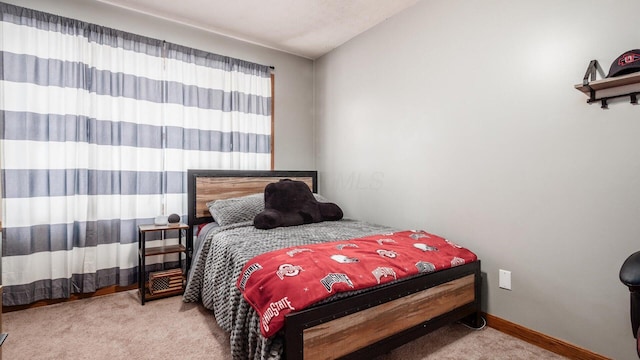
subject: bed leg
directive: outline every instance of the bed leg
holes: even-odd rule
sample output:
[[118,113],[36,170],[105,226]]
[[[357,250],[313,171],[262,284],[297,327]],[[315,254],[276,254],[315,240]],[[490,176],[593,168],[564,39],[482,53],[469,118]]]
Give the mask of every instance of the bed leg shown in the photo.
[[482,316],[481,312],[477,310],[477,312],[471,314],[461,320],[461,322],[469,327],[479,330],[483,328],[486,324],[486,322]]
[[483,329],[486,325],[486,320],[483,318],[481,310],[482,288],[483,281],[482,276],[480,269],[480,260],[476,261],[477,267],[475,274],[475,299],[473,309],[477,310],[461,320],[462,323],[474,329],[478,330]]

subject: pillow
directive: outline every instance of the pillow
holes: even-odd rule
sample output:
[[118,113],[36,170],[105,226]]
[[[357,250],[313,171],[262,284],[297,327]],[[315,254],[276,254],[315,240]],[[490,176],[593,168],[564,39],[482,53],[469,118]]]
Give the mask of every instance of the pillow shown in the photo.
[[264,193],[259,193],[240,197],[213,201],[206,204],[210,212],[215,221],[221,226],[224,226],[241,222],[252,221],[256,215],[264,210]]
[[[264,193],[258,193],[240,197],[211,201],[206,204],[212,217],[221,226],[249,221],[253,221],[256,215],[265,210]],[[326,198],[314,193],[316,200],[320,202],[329,202]]]

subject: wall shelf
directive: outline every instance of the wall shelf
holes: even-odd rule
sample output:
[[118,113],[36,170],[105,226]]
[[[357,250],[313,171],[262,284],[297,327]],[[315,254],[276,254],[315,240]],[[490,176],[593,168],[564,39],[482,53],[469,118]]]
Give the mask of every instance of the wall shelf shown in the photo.
[[582,84],[576,84],[574,87],[589,97],[586,103],[600,102],[603,109],[608,108],[608,100],[623,97],[629,97],[632,104],[638,104],[637,98],[640,93],[640,72],[599,80],[595,80],[596,71],[604,77],[602,70],[596,60],[592,60],[587,70]]

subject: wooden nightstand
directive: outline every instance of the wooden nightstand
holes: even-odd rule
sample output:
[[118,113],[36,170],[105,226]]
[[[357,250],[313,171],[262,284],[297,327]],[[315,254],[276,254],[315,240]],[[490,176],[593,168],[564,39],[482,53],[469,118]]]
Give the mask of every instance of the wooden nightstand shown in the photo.
[[[138,287],[141,303],[144,306],[145,301],[181,294],[183,293],[184,289],[185,276],[182,270],[182,253],[186,253],[186,248],[182,243],[182,230],[188,229],[188,225],[181,223],[161,225],[139,225],[138,252]],[[153,272],[149,274],[149,278],[147,281],[146,264],[145,260],[147,256],[163,255],[177,253],[179,261],[179,267],[177,268]],[[146,247],[146,234],[150,232],[154,232],[158,231],[163,232],[172,230],[178,230],[178,244],[173,245],[150,247]]]

